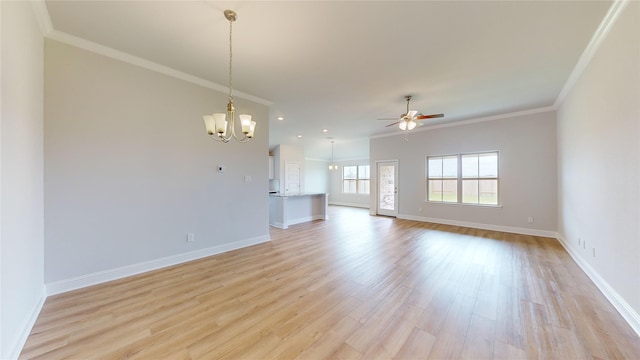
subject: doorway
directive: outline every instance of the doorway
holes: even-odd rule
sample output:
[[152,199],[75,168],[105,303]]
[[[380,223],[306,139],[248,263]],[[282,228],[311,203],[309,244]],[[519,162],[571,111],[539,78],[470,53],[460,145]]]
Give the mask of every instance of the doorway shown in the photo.
[[377,214],[387,216],[391,216],[396,217],[398,214],[398,189],[397,185],[398,175],[398,161],[385,161],[377,163],[377,178],[378,182],[377,201]]

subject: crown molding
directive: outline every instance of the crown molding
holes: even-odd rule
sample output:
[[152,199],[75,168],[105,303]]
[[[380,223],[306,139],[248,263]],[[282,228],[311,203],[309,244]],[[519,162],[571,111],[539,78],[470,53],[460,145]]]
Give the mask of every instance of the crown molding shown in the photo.
[[[31,5],[44,37],[54,40],[102,55],[169,76],[214,90],[226,93],[229,89],[225,86],[188,74],[118,50],[63,32],[54,29],[44,0],[31,1]],[[233,96],[271,107],[273,102],[236,90]]]
[[[579,59],[552,106],[492,116],[460,121],[449,123],[423,127],[419,129],[411,131],[413,133],[455,126],[459,126],[501,119],[557,110],[584,71],[602,42],[604,40],[622,12],[631,0],[615,0],[595,32]],[[386,137],[407,135],[405,132],[400,133],[396,132],[389,134],[384,134],[371,136],[370,139],[382,138]]]
[[560,92],[553,106],[554,110],[558,108],[560,104],[564,101],[567,95],[574,86],[590,62],[602,42],[607,36],[610,30],[613,26],[622,12],[626,7],[630,0],[616,0],[611,6],[585,49],[579,59],[566,82]]
[[46,36],[53,31],[53,26],[44,0],[30,1],[31,6],[41,30],[43,35]]
[[408,131],[396,132],[388,134],[374,135],[369,138],[373,139],[396,136],[405,136],[409,134],[418,133],[443,128],[453,127],[486,122],[528,115],[546,112],[554,111],[557,109],[551,106],[532,109],[490,116],[447,123],[443,123],[441,124],[424,126],[419,129]]
[[[228,87],[206,80],[142,58],[78,37],[57,30],[53,30],[45,37],[108,57],[153,71],[214,90],[219,91],[224,93],[228,92]],[[267,106],[271,106],[273,102],[239,91],[234,91],[234,97],[242,98],[248,100]]]

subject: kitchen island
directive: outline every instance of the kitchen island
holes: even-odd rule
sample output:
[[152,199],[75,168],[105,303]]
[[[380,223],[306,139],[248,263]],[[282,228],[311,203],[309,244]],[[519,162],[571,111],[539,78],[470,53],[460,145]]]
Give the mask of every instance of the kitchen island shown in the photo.
[[327,214],[328,198],[327,193],[303,193],[299,194],[269,194],[269,225],[286,230],[291,225],[317,220],[328,220]]

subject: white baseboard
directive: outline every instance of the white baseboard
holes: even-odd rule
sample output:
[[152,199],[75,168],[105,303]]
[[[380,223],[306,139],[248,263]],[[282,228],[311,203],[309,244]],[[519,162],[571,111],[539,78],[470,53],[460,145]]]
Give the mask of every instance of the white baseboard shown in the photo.
[[562,245],[572,258],[594,283],[602,293],[632,328],[639,337],[640,335],[640,315],[627,303],[623,297],[619,294],[600,276],[598,272],[594,269],[577,253],[573,249],[563,236],[558,234],[557,238]]
[[126,277],[194,260],[250,246],[270,241],[269,234],[257,237],[220,245],[190,252],[171,256],[131,265],[76,277],[46,284],[46,292],[47,296],[58,294]]
[[[18,330],[16,331],[20,334],[15,343],[10,346],[10,350],[7,354],[7,359],[18,359],[19,356],[32,330],[45,302],[47,296],[45,287],[43,284],[41,291],[35,304],[31,311],[29,316]],[[4,355],[0,354],[0,358]]]
[[281,229],[288,229],[289,226],[292,225],[308,222],[316,220],[327,220],[329,216],[325,215],[312,215],[314,216],[303,217],[289,220],[289,221],[285,223],[281,222],[272,222],[268,225]]
[[553,231],[535,229],[514,227],[497,225],[477,223],[445,219],[433,218],[399,214],[396,218],[402,219],[441,224],[487,230],[497,231],[537,236],[555,238],[557,237],[557,232]]
[[288,221],[287,225],[293,225],[312,221],[317,220],[324,220],[327,218],[323,215],[315,215],[311,216],[294,219],[292,219]]
[[329,205],[344,206],[351,207],[364,208],[368,209],[370,206],[367,202],[367,204],[356,203],[342,202],[329,201],[328,204]]
[[281,229],[286,229],[289,227],[284,224],[285,223],[279,222],[273,222],[268,225]]

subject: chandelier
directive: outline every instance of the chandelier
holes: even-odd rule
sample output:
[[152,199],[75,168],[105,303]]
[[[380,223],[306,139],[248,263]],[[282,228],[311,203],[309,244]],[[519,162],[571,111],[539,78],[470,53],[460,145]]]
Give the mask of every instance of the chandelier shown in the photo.
[[330,171],[339,169],[338,168],[338,166],[334,164],[334,142],[335,141],[331,140],[331,150],[332,148],[331,155],[331,164],[329,165],[329,169]]
[[254,135],[256,122],[252,120],[252,116],[247,114],[239,114],[242,135],[236,135],[235,116],[235,111],[232,92],[233,91],[232,76],[232,24],[237,18],[237,14],[232,10],[225,10],[224,14],[229,23],[229,93],[226,113],[215,113],[203,116],[207,133],[215,140],[225,143],[229,142],[232,138],[241,143],[249,141]]

